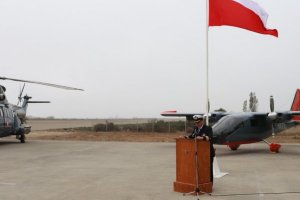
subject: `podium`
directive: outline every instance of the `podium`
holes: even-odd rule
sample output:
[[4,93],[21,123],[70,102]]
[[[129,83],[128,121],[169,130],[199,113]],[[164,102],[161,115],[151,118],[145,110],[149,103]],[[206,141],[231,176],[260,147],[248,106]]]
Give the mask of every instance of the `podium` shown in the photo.
[[196,158],[195,149],[197,145],[197,149],[198,155],[197,154],[198,161],[198,184],[200,192],[208,193],[212,193],[212,183],[210,178],[211,174],[210,163],[210,142],[201,140],[196,140],[196,146],[195,143],[195,139],[176,138],[176,180],[173,185],[174,187],[174,191],[184,193],[189,193],[195,191],[197,186],[196,175]]

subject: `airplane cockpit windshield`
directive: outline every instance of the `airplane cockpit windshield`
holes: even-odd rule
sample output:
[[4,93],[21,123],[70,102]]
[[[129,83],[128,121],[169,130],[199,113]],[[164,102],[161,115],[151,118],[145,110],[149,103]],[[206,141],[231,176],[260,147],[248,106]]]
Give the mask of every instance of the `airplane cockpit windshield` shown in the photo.
[[227,134],[232,132],[242,125],[243,125],[243,122],[247,120],[250,117],[246,115],[229,115],[223,117],[213,126],[213,130],[214,134],[219,135],[217,134],[227,133]]

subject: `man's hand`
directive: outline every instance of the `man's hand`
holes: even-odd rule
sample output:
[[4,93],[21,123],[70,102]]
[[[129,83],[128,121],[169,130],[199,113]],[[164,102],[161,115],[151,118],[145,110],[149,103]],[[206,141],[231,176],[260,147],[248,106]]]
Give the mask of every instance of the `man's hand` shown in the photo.
[[203,140],[203,137],[202,136],[198,136],[195,138]]

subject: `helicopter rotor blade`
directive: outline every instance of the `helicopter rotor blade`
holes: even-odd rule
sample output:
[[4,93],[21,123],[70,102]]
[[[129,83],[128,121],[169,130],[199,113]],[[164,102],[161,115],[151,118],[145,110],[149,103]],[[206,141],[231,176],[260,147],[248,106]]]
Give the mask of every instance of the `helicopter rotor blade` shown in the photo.
[[33,81],[18,79],[9,78],[5,77],[0,77],[1,80],[8,80],[21,82],[25,82],[30,83],[43,85],[53,87],[69,90],[77,90],[84,91],[83,89],[71,87],[60,85],[48,83],[45,82]]

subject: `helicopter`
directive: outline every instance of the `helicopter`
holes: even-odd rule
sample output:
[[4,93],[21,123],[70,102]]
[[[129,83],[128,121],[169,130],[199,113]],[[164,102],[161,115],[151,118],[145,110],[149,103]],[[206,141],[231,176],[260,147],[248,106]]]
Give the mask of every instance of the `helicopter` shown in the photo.
[[3,85],[0,85],[0,137],[5,137],[15,135],[18,140],[22,143],[25,143],[26,137],[25,135],[31,132],[31,126],[26,124],[26,115],[28,104],[33,103],[50,103],[50,101],[32,101],[29,99],[33,98],[27,95],[21,97],[25,87],[25,83],[30,83],[43,85],[53,87],[69,90],[76,90],[83,91],[83,89],[54,84],[43,82],[34,81],[18,79],[4,77],[0,77],[0,80],[8,80],[20,82],[24,83],[19,95],[17,105],[9,103],[5,95],[6,89]]
[[292,105],[290,110],[281,112],[277,111],[274,111],[274,100],[273,96],[270,96],[270,112],[251,112],[237,113],[215,112],[208,113],[208,115],[203,113],[178,113],[175,110],[171,111],[166,111],[161,113],[162,116],[177,117],[185,116],[187,120],[192,120],[194,115],[202,115],[208,118],[209,123],[212,124],[213,134],[213,144],[227,145],[231,150],[237,150],[241,144],[246,144],[258,142],[263,141],[269,145],[270,151],[278,153],[281,146],[280,144],[272,143],[268,142],[266,139],[277,134],[286,129],[300,124],[300,89],[297,89],[294,98]]

